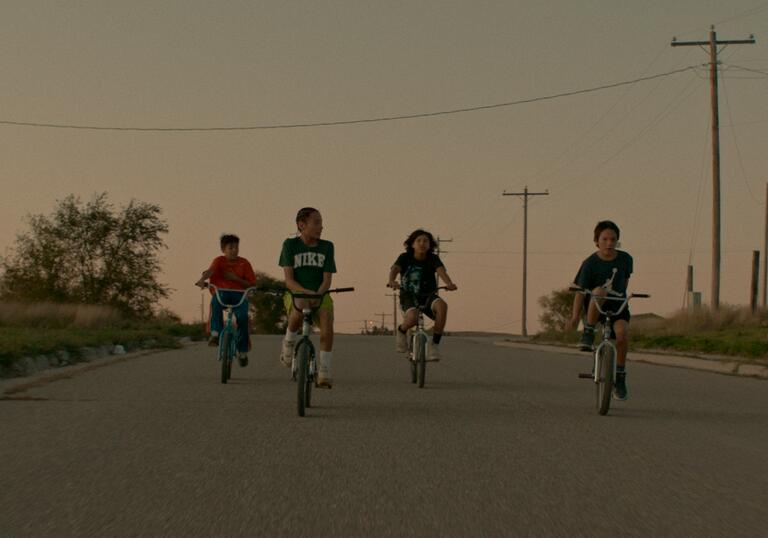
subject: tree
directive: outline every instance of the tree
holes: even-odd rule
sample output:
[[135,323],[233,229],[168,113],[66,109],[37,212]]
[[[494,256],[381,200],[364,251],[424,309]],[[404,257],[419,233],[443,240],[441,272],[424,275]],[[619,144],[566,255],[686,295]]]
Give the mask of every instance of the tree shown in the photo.
[[[258,293],[251,296],[250,314],[253,332],[261,334],[279,334],[285,331],[286,316],[284,303],[282,294],[278,295]],[[256,271],[258,287],[277,289],[284,289],[285,285],[284,281],[275,279],[264,273]]]
[[552,332],[564,332],[566,323],[570,319],[572,310],[573,300],[573,293],[566,288],[555,290],[548,295],[540,297],[538,301],[543,311],[539,318],[541,324],[545,331]]
[[160,236],[168,232],[168,224],[160,218],[161,209],[156,205],[134,200],[116,211],[108,201],[106,193],[95,194],[90,202],[82,203],[79,197],[71,195],[59,201],[51,215],[28,215],[29,230],[18,235],[10,255],[0,259],[0,298],[27,301],[51,301],[111,305],[129,316],[144,318],[152,316],[160,299],[168,296],[169,289],[157,281],[160,268],[158,251],[166,246]]

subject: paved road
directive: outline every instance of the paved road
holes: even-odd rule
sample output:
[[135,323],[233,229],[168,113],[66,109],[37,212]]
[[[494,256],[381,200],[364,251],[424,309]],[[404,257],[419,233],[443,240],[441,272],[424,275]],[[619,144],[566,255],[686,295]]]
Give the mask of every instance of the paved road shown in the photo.
[[444,361],[428,367],[427,388],[420,390],[409,383],[406,362],[392,352],[390,338],[342,336],[337,340],[335,388],[314,394],[316,404],[303,419],[296,416],[294,387],[275,356],[280,344],[275,337],[257,337],[250,367],[235,370],[232,383],[221,386],[211,350],[201,345],[134,358],[8,396],[0,404],[0,536],[580,536],[637,535],[755,536],[768,534],[768,382],[643,364],[631,365],[629,402],[614,406],[608,418],[595,415],[590,382],[575,378],[587,360],[549,353],[493,346],[491,339],[445,339]]

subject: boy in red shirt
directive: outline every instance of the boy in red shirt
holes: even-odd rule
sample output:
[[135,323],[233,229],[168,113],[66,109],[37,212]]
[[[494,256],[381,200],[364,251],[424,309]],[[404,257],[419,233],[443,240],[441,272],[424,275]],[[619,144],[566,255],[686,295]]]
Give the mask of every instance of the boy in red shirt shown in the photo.
[[[243,290],[256,284],[256,276],[249,261],[239,256],[239,236],[226,234],[220,237],[220,245],[223,255],[214,258],[210,266],[195,284],[204,288],[206,279],[217,288],[228,291],[220,291],[221,300],[228,304],[236,304],[242,298],[242,292],[236,290]],[[233,310],[239,327],[237,340],[238,360],[241,366],[246,366],[248,362],[247,354],[249,347],[248,301],[246,300],[237,308]],[[218,346],[219,334],[223,327],[223,308],[215,296],[215,292],[211,289],[212,296],[209,322],[210,330],[209,346]]]

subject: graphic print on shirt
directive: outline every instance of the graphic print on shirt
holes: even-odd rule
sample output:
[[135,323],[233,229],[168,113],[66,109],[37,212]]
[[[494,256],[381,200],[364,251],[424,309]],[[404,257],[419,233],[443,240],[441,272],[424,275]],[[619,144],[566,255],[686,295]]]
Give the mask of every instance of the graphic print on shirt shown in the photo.
[[606,280],[605,284],[601,287],[609,291],[612,291],[612,286],[618,270],[619,269],[615,267],[613,268],[612,269],[612,274],[610,278]]
[[305,267],[324,267],[325,259],[325,255],[318,252],[301,252],[295,254],[293,268]]
[[403,274],[401,277],[401,283],[406,291],[419,295],[421,290],[422,275],[424,268],[421,266],[415,265],[411,265]]

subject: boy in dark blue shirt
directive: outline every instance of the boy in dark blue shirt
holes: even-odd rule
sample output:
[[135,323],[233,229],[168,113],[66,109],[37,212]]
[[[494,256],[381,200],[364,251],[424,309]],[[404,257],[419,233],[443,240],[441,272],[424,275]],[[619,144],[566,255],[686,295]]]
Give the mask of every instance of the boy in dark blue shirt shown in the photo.
[[[618,226],[611,221],[599,221],[594,231],[594,239],[598,250],[583,261],[574,281],[576,285],[591,292],[593,297],[605,296],[610,291],[613,295],[626,296],[628,282],[633,270],[633,259],[627,252],[616,250],[620,233]],[[626,373],[626,360],[628,348],[630,312],[627,306],[618,317],[613,318],[612,329],[616,339],[617,359],[616,382],[614,388],[614,399],[627,400]],[[605,319],[599,312],[592,298],[588,298],[585,305],[585,295],[577,293],[574,299],[571,318],[568,323],[567,329],[576,329],[583,313],[586,309],[586,320],[578,349],[591,352],[594,340],[595,324]]]

